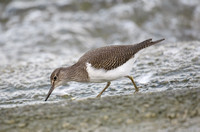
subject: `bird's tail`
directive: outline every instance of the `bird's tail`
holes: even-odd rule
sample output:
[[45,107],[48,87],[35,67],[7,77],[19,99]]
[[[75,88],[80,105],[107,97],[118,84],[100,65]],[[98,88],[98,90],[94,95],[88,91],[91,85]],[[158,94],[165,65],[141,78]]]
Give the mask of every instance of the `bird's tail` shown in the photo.
[[136,52],[140,51],[140,50],[155,44],[160,42],[166,39],[163,39],[165,38],[155,41],[152,41],[152,39],[148,39],[142,42],[135,45],[134,44],[134,48],[136,49]]

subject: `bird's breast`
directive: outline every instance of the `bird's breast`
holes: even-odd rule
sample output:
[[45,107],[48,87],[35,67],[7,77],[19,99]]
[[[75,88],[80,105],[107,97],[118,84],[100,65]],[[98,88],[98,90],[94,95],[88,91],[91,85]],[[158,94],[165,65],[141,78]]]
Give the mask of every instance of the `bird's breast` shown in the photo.
[[109,70],[101,69],[97,69],[93,67],[92,66],[91,64],[87,62],[86,65],[86,69],[88,73],[90,83],[91,82],[95,82],[99,83],[102,82],[106,82],[118,79],[125,76],[129,75],[132,69],[134,61],[135,61],[135,57],[128,60],[128,61],[118,67],[114,69]]

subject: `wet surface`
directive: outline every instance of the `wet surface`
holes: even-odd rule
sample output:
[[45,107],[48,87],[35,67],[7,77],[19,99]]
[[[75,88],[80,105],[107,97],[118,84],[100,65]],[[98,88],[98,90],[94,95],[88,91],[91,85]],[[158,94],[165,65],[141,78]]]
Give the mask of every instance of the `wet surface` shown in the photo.
[[[82,1],[76,2],[66,0],[56,1],[52,0],[46,1],[35,1],[12,0],[8,1],[0,1],[0,98],[0,107],[12,107],[33,104],[43,103],[50,86],[49,77],[52,71],[56,68],[62,66],[68,66],[76,62],[81,55],[88,50],[106,45],[123,44],[131,44],[139,42],[149,38],[158,39],[163,38],[167,39],[163,43],[146,49],[139,53],[139,57],[134,65],[131,73],[140,89],[141,93],[170,90],[194,88],[199,87],[200,79],[200,41],[198,43],[200,30],[199,26],[200,18],[199,14],[200,5],[199,1],[194,0],[189,2],[184,0],[157,1],[153,2],[143,1],[129,1],[125,2],[109,1],[105,1],[97,2],[93,1],[87,2]],[[92,84],[71,82],[69,85],[55,89],[48,101],[51,103],[64,100],[79,99],[94,97],[101,91],[106,84]],[[102,96],[115,95],[126,95],[134,92],[134,88],[128,79],[122,79],[112,82],[110,87]]]
[[21,107],[9,108],[1,108],[0,115],[3,120],[0,120],[1,128],[0,126],[0,131],[8,131],[10,132],[19,131],[70,131],[74,132],[81,131],[93,131],[97,132],[101,131],[110,132],[127,131],[125,132],[139,131],[143,132],[150,131],[177,131],[186,132],[190,131],[194,132],[198,132],[200,128],[200,123],[199,125],[200,117],[200,88],[195,88],[193,89],[175,90],[171,90],[162,92],[144,93],[127,95],[115,96],[110,96],[104,97],[100,99],[88,99],[77,101],[61,101],[58,103],[49,103],[33,105],[29,105]]

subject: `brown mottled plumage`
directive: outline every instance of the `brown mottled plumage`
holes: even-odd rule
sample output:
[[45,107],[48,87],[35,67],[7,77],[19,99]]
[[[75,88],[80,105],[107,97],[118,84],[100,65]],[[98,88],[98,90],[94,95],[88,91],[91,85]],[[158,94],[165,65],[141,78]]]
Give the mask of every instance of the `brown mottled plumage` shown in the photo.
[[159,42],[165,40],[163,39],[156,41],[152,41],[152,39],[148,39],[148,40],[142,42],[134,45],[120,45],[108,46],[95,49],[87,52],[79,59],[78,63],[83,63],[87,62],[91,63],[94,68],[101,69],[110,70],[115,68],[123,64],[131,58],[134,57],[135,54],[142,49],[155,44]]
[[[120,66],[127,62],[129,59],[133,58],[136,53],[142,49],[160,42],[164,40],[165,39],[158,40],[153,42],[151,38],[140,43],[133,45],[121,45],[109,46],[103,47],[88,51],[78,60],[78,62],[71,66],[58,68],[52,73],[50,78],[51,80],[51,84],[52,86],[45,100],[46,101],[56,86],[62,85],[66,82],[70,81],[83,82],[90,82],[90,77],[89,77],[86,64],[89,63],[93,68],[98,69],[103,69],[106,71],[105,72],[110,70],[115,69]],[[138,91],[138,89],[135,84],[132,77],[129,76],[125,76],[130,79],[135,87],[136,91]],[[99,98],[101,95],[110,84],[110,81],[107,81],[107,85],[106,86],[103,90],[98,96]]]

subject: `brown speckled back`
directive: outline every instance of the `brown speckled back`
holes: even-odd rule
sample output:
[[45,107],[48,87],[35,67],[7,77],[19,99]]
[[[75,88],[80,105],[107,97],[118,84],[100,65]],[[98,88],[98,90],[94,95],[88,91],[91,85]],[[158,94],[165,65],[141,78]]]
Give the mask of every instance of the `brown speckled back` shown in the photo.
[[101,69],[109,70],[114,69],[123,64],[131,58],[134,57],[135,54],[142,49],[155,44],[164,40],[165,39],[163,39],[156,41],[152,41],[152,39],[149,39],[134,45],[124,45],[108,46],[99,48],[92,50],[89,51],[82,56],[77,63],[90,63],[94,68]]

